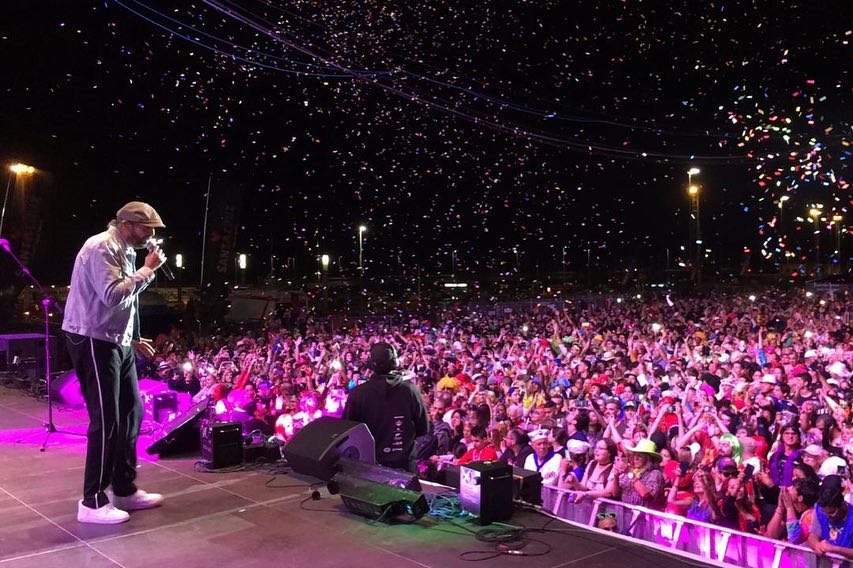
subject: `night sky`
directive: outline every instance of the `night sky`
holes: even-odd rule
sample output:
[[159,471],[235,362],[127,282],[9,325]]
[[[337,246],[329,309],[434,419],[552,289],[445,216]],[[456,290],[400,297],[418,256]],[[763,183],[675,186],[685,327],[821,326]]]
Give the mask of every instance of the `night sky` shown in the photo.
[[[703,239],[721,264],[738,264],[745,246],[753,249],[753,266],[769,270],[787,251],[810,260],[813,226],[801,219],[815,202],[846,217],[850,206],[851,110],[850,49],[853,10],[849,2],[543,1],[436,2],[239,0],[63,2],[8,2],[0,28],[4,80],[0,93],[0,159],[30,163],[41,170],[25,190],[45,192],[45,224],[32,268],[47,282],[68,282],[75,251],[129,199],[142,199],[157,207],[166,223],[167,253],[183,252],[194,272],[199,261],[208,176],[245,183],[238,249],[247,252],[255,275],[267,273],[271,255],[280,263],[294,257],[297,272],[312,273],[319,253],[331,254],[334,272],[353,273],[357,258],[357,226],[365,223],[365,261],[370,275],[390,275],[415,264],[430,272],[449,271],[452,250],[457,250],[457,271],[557,270],[565,247],[569,269],[584,267],[587,247],[598,264],[609,266],[663,265],[668,246],[675,263],[688,239],[687,168],[701,167]],[[778,199],[788,194],[780,232]]]

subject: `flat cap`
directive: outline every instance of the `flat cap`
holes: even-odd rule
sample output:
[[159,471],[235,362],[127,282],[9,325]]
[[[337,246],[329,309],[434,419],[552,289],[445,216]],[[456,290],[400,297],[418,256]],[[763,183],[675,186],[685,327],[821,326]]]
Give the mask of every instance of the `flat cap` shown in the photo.
[[165,226],[156,210],[145,202],[133,201],[128,203],[116,212],[116,219],[135,223],[154,228],[164,228]]

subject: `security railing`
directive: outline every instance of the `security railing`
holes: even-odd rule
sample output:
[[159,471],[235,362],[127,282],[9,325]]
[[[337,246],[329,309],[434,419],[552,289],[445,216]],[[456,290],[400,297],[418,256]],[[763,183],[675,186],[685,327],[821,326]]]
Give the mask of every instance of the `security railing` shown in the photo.
[[687,552],[717,562],[734,566],[754,568],[853,568],[853,564],[840,556],[834,555],[817,556],[810,548],[693,520],[680,516],[607,499],[583,500],[575,502],[578,492],[546,486],[542,490],[543,508],[560,518],[580,524],[595,527],[599,519],[607,515],[616,520],[616,533],[652,543],[659,547],[677,552]]

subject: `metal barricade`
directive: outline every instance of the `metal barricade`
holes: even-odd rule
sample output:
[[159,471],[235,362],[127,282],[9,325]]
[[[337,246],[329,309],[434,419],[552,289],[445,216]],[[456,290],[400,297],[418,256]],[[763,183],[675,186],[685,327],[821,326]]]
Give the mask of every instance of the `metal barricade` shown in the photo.
[[576,498],[581,493],[544,485],[542,489],[543,508],[561,519],[593,527],[605,516],[612,516],[616,522],[616,532],[625,536],[641,540],[667,550],[689,553],[711,560],[733,566],[755,568],[853,568],[853,564],[842,557],[835,555],[817,556],[809,548],[693,520],[677,515],[626,504],[608,499],[582,500],[577,503]]

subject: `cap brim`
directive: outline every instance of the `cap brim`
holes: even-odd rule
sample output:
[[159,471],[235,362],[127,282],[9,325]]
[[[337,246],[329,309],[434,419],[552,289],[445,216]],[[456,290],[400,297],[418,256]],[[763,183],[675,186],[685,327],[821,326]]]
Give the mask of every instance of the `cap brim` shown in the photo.
[[162,222],[152,221],[140,221],[119,217],[115,218],[119,221],[124,221],[152,228],[165,228],[165,226]]
[[636,450],[635,447],[627,447],[625,448],[629,453],[641,454],[646,455],[654,459],[658,460],[662,460],[661,453]]

